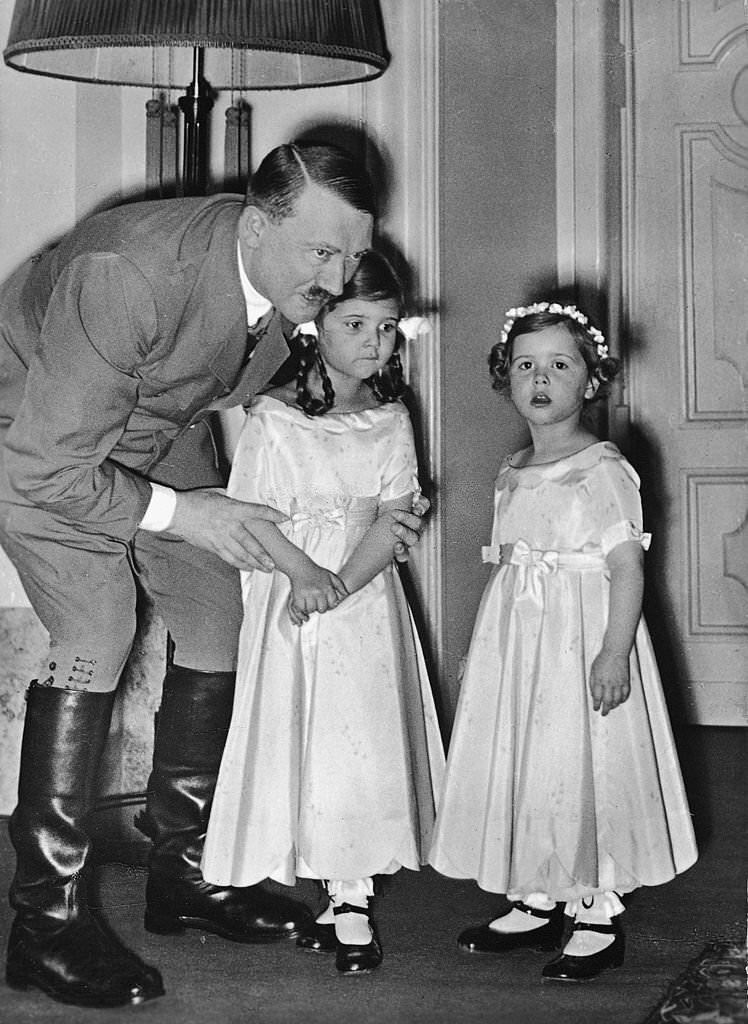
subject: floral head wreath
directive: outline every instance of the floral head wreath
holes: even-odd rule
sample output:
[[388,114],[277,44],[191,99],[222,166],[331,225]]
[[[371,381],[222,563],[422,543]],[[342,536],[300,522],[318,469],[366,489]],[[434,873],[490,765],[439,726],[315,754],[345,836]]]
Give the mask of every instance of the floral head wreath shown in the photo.
[[546,312],[565,316],[580,324],[586,330],[595,346],[598,357],[602,359],[608,356],[609,352],[603,333],[589,323],[588,317],[573,305],[563,305],[553,302],[538,302],[530,305],[512,308],[505,313],[505,320],[501,334],[501,344],[507,344],[508,336],[516,320],[534,314]]

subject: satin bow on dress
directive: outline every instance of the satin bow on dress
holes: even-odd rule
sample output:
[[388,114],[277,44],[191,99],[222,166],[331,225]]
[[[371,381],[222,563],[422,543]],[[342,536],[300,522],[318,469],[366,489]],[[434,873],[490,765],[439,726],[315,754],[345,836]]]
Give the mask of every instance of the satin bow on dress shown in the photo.
[[515,542],[482,547],[482,559],[484,563],[493,563],[500,566],[513,565],[537,569],[542,574],[554,573],[560,570],[582,571],[587,570],[599,570],[605,566],[605,557],[599,552],[582,552],[532,548],[524,539],[519,539]]
[[552,550],[547,551],[531,548],[526,541],[521,539],[513,544],[505,544],[482,547],[482,556],[483,562],[490,562],[499,565],[511,564],[534,567],[544,573],[549,573],[557,571],[559,563],[559,552]]
[[323,528],[327,527],[343,529],[346,521],[346,509],[340,508],[318,509],[296,512],[291,517],[291,523],[293,530],[303,526]]

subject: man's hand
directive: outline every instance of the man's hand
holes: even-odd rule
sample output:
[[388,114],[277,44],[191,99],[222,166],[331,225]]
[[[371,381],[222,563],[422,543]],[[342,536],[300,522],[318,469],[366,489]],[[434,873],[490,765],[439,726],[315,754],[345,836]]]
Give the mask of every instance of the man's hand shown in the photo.
[[254,536],[252,526],[254,520],[264,520],[279,523],[287,518],[283,513],[264,505],[243,502],[227,497],[224,490],[219,488],[205,488],[177,493],[176,507],[172,523],[165,532],[180,538],[198,547],[212,552],[229,564],[240,570],[251,570],[272,571],[274,564],[264,547]]
[[423,518],[432,505],[427,498],[420,494],[414,498],[411,511],[394,510],[390,513],[395,521],[392,528],[397,540],[394,547],[394,557],[398,562],[405,563],[409,560],[409,549],[419,542],[424,525]]

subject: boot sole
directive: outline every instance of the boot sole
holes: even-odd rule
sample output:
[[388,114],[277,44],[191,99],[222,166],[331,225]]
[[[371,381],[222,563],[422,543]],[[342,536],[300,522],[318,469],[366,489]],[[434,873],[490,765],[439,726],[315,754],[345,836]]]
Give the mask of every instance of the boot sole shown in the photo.
[[574,978],[567,976],[550,976],[542,975],[541,980],[543,984],[550,983],[557,983],[569,985],[587,984],[594,981],[602,975],[605,971],[612,970],[616,970],[623,966],[623,961],[619,963],[614,962],[608,965],[600,971],[592,975],[585,977],[583,976]]
[[461,954],[469,956],[492,957],[511,955],[515,953],[524,953],[528,952],[542,954],[557,952],[561,945],[560,940],[554,943],[526,945],[519,945],[512,947],[491,949],[489,948],[470,948],[463,945],[457,944],[457,949]]
[[302,933],[301,929],[278,933],[259,933],[252,935],[242,935],[220,926],[206,919],[184,916],[168,917],[147,912],[144,921],[145,930],[152,934],[165,935],[181,935],[188,929],[194,929],[213,934],[225,939],[245,944],[269,944],[298,938]]
[[89,993],[84,992],[76,993],[63,990],[47,982],[41,977],[37,975],[30,976],[26,973],[16,968],[8,967],[6,971],[6,982],[8,987],[16,991],[28,991],[35,988],[56,1001],[68,1005],[75,1005],[88,1008],[112,1008],[120,1006],[137,1005],[165,995],[164,990],[141,995],[134,998],[123,998],[115,999],[95,998]]

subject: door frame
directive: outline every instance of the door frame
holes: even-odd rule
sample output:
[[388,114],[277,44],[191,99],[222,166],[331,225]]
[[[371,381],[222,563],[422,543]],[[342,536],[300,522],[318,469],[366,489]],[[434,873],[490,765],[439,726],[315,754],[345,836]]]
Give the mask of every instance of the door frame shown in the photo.
[[396,160],[395,190],[380,227],[397,243],[414,275],[413,307],[407,312],[426,319],[422,335],[405,345],[403,359],[406,378],[416,397],[414,419],[419,441],[420,472],[424,491],[432,504],[420,543],[412,550],[404,583],[413,585],[414,608],[434,685],[439,687],[442,701],[448,703],[445,645],[444,528],[440,497],[443,484],[443,388],[441,359],[440,176],[440,32],[439,5],[430,0],[385,0],[388,33],[395,29],[400,40],[408,40],[407,46],[399,49],[386,73],[374,82],[351,90],[350,118],[366,128]]

